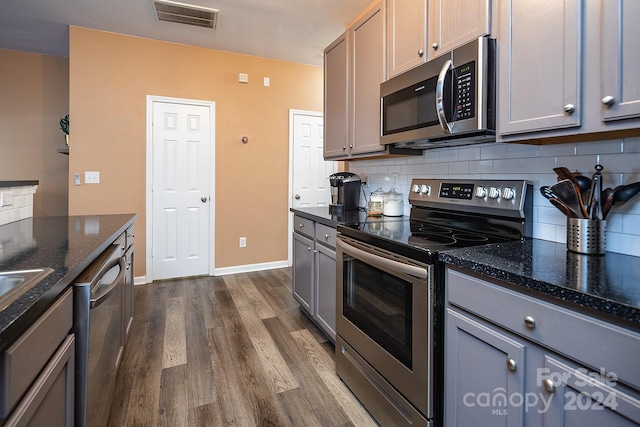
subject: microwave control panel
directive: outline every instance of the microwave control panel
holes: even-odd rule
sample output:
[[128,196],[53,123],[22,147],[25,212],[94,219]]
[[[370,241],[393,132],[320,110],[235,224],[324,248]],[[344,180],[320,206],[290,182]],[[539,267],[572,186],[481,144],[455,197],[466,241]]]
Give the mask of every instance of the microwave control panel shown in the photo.
[[458,67],[456,67],[454,75],[457,76],[458,99],[456,116],[456,120],[463,120],[473,118],[475,115],[475,106],[476,102],[475,97],[476,76],[475,71],[475,61],[473,61]]

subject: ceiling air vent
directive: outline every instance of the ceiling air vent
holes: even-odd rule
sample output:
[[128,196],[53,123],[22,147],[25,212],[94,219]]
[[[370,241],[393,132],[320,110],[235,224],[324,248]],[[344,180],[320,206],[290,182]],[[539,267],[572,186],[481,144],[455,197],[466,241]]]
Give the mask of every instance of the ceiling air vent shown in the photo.
[[217,22],[218,10],[210,8],[188,4],[165,0],[152,0],[157,20],[162,21],[191,25],[212,29],[216,30]]

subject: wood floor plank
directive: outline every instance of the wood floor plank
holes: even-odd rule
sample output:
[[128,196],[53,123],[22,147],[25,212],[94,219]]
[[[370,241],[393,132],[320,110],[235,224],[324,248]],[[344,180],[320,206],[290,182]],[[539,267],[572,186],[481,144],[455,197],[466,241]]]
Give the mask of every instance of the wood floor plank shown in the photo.
[[199,278],[195,283],[200,297],[201,298],[203,322],[206,329],[211,329],[217,325],[221,325],[221,321],[214,297],[216,289],[225,289],[224,280],[220,277],[207,277],[203,278]]
[[278,350],[269,333],[265,327],[251,307],[238,307],[238,311],[250,337],[254,347],[273,388],[276,394],[300,386],[291,373],[281,354]]
[[163,368],[169,368],[187,363],[186,338],[184,302],[183,297],[169,297],[167,303],[163,352]]
[[226,275],[223,278],[233,298],[235,305],[239,307],[251,306],[260,319],[275,317],[275,314],[270,306],[259,291],[255,288],[255,284],[251,280],[246,274]]
[[314,368],[325,384],[334,396],[342,409],[356,426],[371,426],[373,427],[377,425],[351,392],[338,377],[335,372],[335,364],[327,355],[314,338],[309,331],[305,330],[290,332],[294,338],[304,349],[309,360]]
[[160,427],[170,427],[187,426],[189,417],[189,394],[187,388],[187,365],[184,364],[163,369],[161,377],[161,389],[158,414],[158,421],[157,425]]
[[229,426],[233,425],[238,427],[242,425],[238,424],[225,424],[221,418],[221,413],[217,404],[216,403],[200,406],[193,408],[189,411],[189,426],[204,426],[208,427]]
[[184,287],[185,295],[185,318],[186,328],[189,332],[186,336],[186,341],[188,352],[188,372],[189,394],[190,402],[193,407],[202,406],[216,401],[217,397],[212,365],[204,319],[203,311],[205,306],[195,281],[192,281]]

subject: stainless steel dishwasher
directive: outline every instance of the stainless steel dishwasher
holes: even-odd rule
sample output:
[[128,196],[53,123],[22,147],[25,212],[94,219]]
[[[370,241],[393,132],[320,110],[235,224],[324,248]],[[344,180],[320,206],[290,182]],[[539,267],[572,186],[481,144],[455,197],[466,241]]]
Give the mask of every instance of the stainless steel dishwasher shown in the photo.
[[122,295],[125,278],[126,268],[124,254],[125,240],[124,235],[111,245],[83,272],[74,285],[74,332],[76,336],[76,404],[75,425],[81,427],[89,426],[94,427],[107,425],[114,392],[116,375],[123,348],[122,329]]

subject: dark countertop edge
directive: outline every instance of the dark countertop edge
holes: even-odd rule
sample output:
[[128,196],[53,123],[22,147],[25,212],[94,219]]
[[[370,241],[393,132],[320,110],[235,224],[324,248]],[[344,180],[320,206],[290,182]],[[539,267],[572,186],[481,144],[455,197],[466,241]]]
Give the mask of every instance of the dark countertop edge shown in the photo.
[[55,283],[29,306],[29,308],[3,330],[0,332],[0,352],[5,350],[37,320],[46,310],[73,282],[93,261],[99,255],[120,235],[125,232],[128,227],[132,225],[137,217],[137,214],[124,214],[132,216],[129,220],[123,223],[112,235],[99,245],[82,261],[76,264],[66,272],[66,274]]
[[302,210],[298,208],[290,208],[290,212],[292,212],[297,215],[304,218],[312,220],[324,225],[335,228],[342,223],[337,221],[333,220]]
[[32,185],[39,185],[39,180],[24,180],[4,181],[0,180],[0,188],[9,187],[29,186]]
[[480,264],[445,252],[439,254],[439,260],[451,266],[457,267],[474,273],[481,278],[492,278],[498,280],[497,284],[503,286],[504,281],[513,290],[521,292],[527,291],[535,296],[541,296],[552,303],[561,304],[566,307],[582,313],[596,316],[605,321],[612,321],[621,326],[640,331],[640,314],[640,309],[599,296],[585,293],[515,273],[506,271],[498,267],[486,264]]

